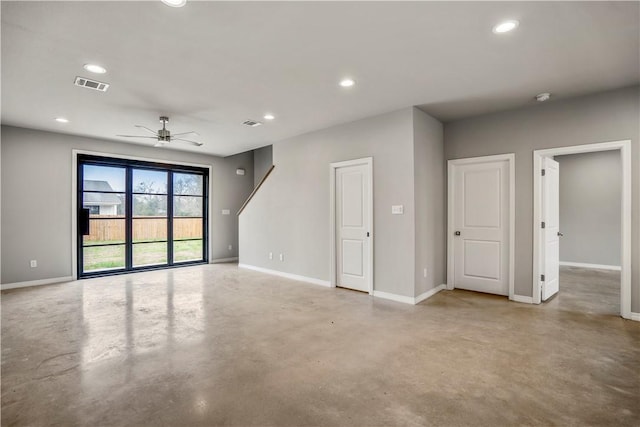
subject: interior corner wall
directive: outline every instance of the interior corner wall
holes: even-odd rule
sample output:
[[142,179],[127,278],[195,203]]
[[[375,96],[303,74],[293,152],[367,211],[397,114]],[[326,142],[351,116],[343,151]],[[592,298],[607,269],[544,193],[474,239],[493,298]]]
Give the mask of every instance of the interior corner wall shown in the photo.
[[632,312],[640,312],[640,118],[640,85],[615,90],[564,100],[554,100],[529,107],[447,123],[444,130],[446,159],[453,159],[509,153],[515,153],[516,192],[515,279],[515,294],[525,296],[532,296],[533,249],[532,244],[533,222],[533,150],[624,140],[631,140],[632,186]]
[[254,166],[254,188],[260,182],[273,163],[272,144],[267,146],[263,147],[253,150]]
[[[373,156],[374,248],[374,290],[410,297],[414,296],[414,237],[413,115],[411,107],[398,111],[302,135],[273,144],[273,158],[274,170],[240,216],[240,263],[321,280],[330,281],[330,197],[330,163]],[[404,205],[404,215],[391,215],[391,205]],[[274,254],[272,261],[268,258],[269,251]],[[285,261],[278,260],[281,252]]]
[[[438,286],[446,283],[446,219],[445,215],[446,207],[446,162],[444,158],[443,124],[419,109],[413,108],[414,147],[415,232],[415,296],[418,296]],[[425,268],[427,273],[425,278]]]
[[553,159],[559,162],[560,216],[560,231],[564,234],[560,241],[560,261],[578,263],[617,266],[621,266],[621,206],[622,200],[621,155],[619,150],[557,156]]
[[[99,152],[105,155],[122,155],[155,159],[168,162],[187,162],[213,166],[210,180],[212,200],[212,210],[209,215],[212,226],[212,250],[209,256],[210,260],[237,256],[237,218],[235,214],[253,188],[253,165],[251,152],[224,158],[167,149],[160,149],[144,146],[8,126],[2,126],[1,188],[2,204],[1,223],[2,273],[1,282],[5,284],[72,276],[71,232],[72,216],[72,149],[78,149]],[[237,176],[234,170],[243,166],[249,173],[244,176]],[[38,260],[38,268],[29,268],[29,262],[32,258]],[[231,209],[231,215],[221,215],[221,209]]]

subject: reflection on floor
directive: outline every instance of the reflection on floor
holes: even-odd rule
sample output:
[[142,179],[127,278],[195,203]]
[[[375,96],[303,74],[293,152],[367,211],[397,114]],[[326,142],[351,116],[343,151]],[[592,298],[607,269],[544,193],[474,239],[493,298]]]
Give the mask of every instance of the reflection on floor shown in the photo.
[[2,425],[11,426],[446,426],[595,425],[640,426],[640,323],[607,314],[590,314],[575,308],[583,298],[566,292],[548,304],[534,305],[509,302],[507,298],[458,290],[441,292],[416,306],[378,299],[359,292],[316,286],[245,270],[231,264],[198,266],[109,277],[2,292]]
[[550,308],[593,314],[598,314],[619,316],[620,310],[620,271],[616,271],[596,269],[590,269],[561,266],[560,271],[559,293],[544,304]]

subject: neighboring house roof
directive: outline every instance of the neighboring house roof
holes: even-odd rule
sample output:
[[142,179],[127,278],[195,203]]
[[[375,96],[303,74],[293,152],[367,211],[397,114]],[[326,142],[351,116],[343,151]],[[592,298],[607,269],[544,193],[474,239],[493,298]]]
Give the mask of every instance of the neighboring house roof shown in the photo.
[[92,193],[96,191],[102,192],[107,191],[114,191],[113,189],[107,181],[91,180],[84,180],[83,185],[84,192],[83,199],[84,205],[117,205],[121,204],[121,199],[117,194],[101,193]]

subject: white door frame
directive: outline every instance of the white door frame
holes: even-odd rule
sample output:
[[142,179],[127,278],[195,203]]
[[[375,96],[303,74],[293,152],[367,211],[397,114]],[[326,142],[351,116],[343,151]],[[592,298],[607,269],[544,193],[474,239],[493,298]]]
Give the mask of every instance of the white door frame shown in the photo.
[[362,165],[367,166],[369,180],[367,191],[369,203],[369,213],[368,218],[370,230],[369,245],[369,251],[368,255],[370,260],[369,265],[369,295],[373,295],[374,285],[374,240],[375,234],[373,228],[373,157],[367,157],[358,159],[336,162],[330,164],[330,252],[330,279],[331,287],[336,287],[337,280],[336,253],[336,226],[335,211],[336,207],[335,198],[336,169],[343,167]]
[[72,172],[71,195],[72,204],[71,227],[71,255],[72,280],[77,280],[78,276],[77,271],[78,267],[77,262],[77,208],[77,181],[78,155],[82,154],[100,156],[113,158],[135,160],[176,165],[189,166],[204,168],[209,170],[209,184],[208,199],[209,203],[208,210],[208,244],[209,264],[213,261],[211,254],[213,237],[212,222],[211,218],[213,210],[213,192],[212,177],[213,169],[211,165],[160,159],[129,155],[89,150],[76,149],[72,149]]
[[542,172],[542,158],[562,155],[617,150],[621,151],[622,172],[622,219],[621,238],[622,242],[621,275],[621,298],[620,309],[622,318],[631,319],[631,243],[632,193],[631,140],[616,141],[546,149],[533,151],[534,210],[533,215],[533,288],[532,299],[534,304],[541,304],[541,284],[540,277],[542,257],[541,233],[542,211],[542,189],[540,177]]
[[454,259],[454,210],[455,190],[454,186],[455,170],[456,166],[463,165],[484,163],[496,161],[507,161],[509,166],[509,258],[509,273],[508,284],[509,292],[508,296],[509,300],[513,300],[515,285],[514,279],[515,255],[515,154],[514,153],[468,158],[448,160],[448,191],[447,228],[447,289],[451,290],[454,289],[454,274],[455,268]]

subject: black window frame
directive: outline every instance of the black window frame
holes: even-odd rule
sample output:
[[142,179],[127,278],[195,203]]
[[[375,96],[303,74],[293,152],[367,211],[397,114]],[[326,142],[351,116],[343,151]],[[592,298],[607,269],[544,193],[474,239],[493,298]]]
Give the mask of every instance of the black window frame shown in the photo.
[[[125,228],[125,243],[114,243],[99,245],[85,245],[89,247],[125,245],[125,266],[121,268],[84,272],[83,250],[85,246],[79,220],[77,234],[77,272],[78,278],[86,278],[125,274],[133,272],[174,268],[208,263],[209,257],[208,249],[209,197],[209,168],[167,163],[108,157],[85,154],[79,154],[77,161],[77,214],[79,219],[83,208],[84,179],[83,174],[83,166],[89,165],[125,168],[125,210],[124,214]],[[133,169],[159,170],[167,172],[167,192],[158,195],[166,195],[167,199],[167,260],[165,264],[146,265],[133,267],[133,245],[146,243],[133,241],[133,196],[141,194],[133,192]],[[174,210],[173,177],[174,173],[182,173],[202,175],[202,195],[188,195],[190,197],[202,197],[202,238],[181,239],[177,242],[196,240],[202,241],[202,260],[174,261],[174,248],[173,230]],[[106,191],[111,193],[124,194],[120,191]],[[97,191],[89,190],[87,192],[95,193]]]

